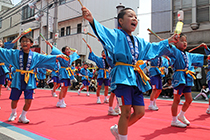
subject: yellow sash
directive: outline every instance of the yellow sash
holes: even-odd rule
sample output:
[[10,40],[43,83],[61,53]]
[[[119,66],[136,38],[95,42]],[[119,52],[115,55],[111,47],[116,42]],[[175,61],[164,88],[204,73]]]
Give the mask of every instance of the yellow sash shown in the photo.
[[144,64],[143,60],[138,60],[136,64],[136,65],[129,64],[121,62],[117,62],[115,65],[115,66],[122,65],[126,66],[130,66],[134,67],[134,70],[137,71],[142,79],[143,82],[146,86],[146,82],[150,80],[151,79],[147,77],[143,71],[139,66]]
[[70,76],[73,75],[74,77],[74,74],[70,67],[62,67],[60,68],[65,68],[68,72],[69,77]]
[[164,76],[164,67],[152,66],[150,67],[152,68],[156,68],[157,67],[160,71],[162,76],[163,74]]
[[12,73],[7,73],[9,74],[9,78],[12,79],[12,75],[11,77]]
[[20,72],[21,74],[25,74],[24,79],[24,80],[26,83],[27,85],[30,77],[30,74],[34,74],[34,70],[27,71],[25,70],[16,69],[16,72]]
[[106,79],[107,78],[106,73],[106,72],[110,72],[109,71],[108,69],[101,68],[99,69],[104,70],[104,78]]
[[0,66],[5,65],[5,63],[0,63]]
[[37,82],[38,80],[37,73],[35,73],[35,78]]
[[194,74],[195,74],[193,71],[181,69],[177,69],[176,71],[183,71],[187,74],[189,74],[194,78],[192,79],[196,79],[196,78]]

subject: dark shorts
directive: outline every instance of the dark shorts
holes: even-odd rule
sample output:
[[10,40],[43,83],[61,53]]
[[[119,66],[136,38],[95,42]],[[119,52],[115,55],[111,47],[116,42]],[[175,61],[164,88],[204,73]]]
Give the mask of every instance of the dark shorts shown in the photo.
[[182,95],[180,94],[184,93],[182,94],[187,93],[191,92],[191,86],[185,86],[184,84],[180,84],[180,85],[174,88],[174,94],[177,94]]
[[162,89],[162,83],[161,76],[159,75],[155,75],[157,76],[153,76],[150,78],[151,86],[152,84],[152,89]]
[[89,86],[90,82],[89,84],[88,80],[82,80],[83,85],[85,86]]
[[101,86],[104,82],[104,86],[109,86],[109,79],[106,79],[100,78],[98,79],[97,80],[99,86]]
[[0,85],[6,84],[5,83],[5,78],[6,76],[5,75],[1,75],[0,78]]
[[138,89],[139,88],[135,86],[131,86],[120,84],[118,84],[116,89],[113,91],[116,96],[120,106],[125,105],[131,105],[144,106],[144,102],[143,93]]
[[66,86],[71,86],[71,84],[70,79],[62,79],[61,81],[60,79],[61,87]]
[[12,88],[11,93],[9,99],[14,100],[19,100],[20,97],[23,91],[24,91],[24,98],[27,99],[33,99],[33,89],[30,89],[20,90],[16,88]]
[[53,82],[57,83],[61,83],[58,76],[53,76],[55,77],[52,77]]

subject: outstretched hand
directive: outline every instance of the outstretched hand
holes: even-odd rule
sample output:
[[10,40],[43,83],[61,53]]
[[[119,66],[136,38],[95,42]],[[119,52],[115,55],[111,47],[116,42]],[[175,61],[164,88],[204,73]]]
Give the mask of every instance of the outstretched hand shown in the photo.
[[177,43],[180,37],[179,34],[173,34],[168,40],[169,45],[171,43]]
[[208,49],[208,46],[204,43],[202,43],[201,46],[202,46],[206,49]]
[[57,55],[56,58],[61,58],[67,61],[69,61],[70,58],[68,56],[61,54],[59,55]]
[[89,11],[84,5],[81,9],[82,10],[82,14],[83,18],[87,20],[92,24],[93,24],[93,17],[91,11],[90,13],[90,9]]

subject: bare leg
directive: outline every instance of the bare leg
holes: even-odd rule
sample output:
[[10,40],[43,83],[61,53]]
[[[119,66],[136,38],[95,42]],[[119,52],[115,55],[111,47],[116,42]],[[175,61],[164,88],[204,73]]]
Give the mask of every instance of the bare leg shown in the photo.
[[182,107],[182,111],[185,112],[186,112],[190,105],[192,101],[192,97],[191,93],[186,93],[184,95],[185,97],[185,101]]
[[101,85],[100,87],[98,84],[96,94],[98,98],[100,95]]
[[172,115],[172,116],[176,117],[174,116],[177,116],[178,104],[179,106],[180,99],[180,95],[178,94],[174,94],[174,97],[171,109]]

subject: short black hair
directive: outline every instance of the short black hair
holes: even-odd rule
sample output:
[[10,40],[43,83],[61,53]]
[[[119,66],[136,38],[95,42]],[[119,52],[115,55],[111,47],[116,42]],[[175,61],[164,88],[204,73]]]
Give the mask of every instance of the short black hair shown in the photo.
[[187,38],[186,34],[182,33],[180,35],[180,39],[183,35],[184,36]]
[[119,19],[122,18],[122,20],[125,14],[126,14],[126,10],[130,10],[135,11],[131,8],[125,8],[121,10],[118,14],[117,19],[118,23],[120,26],[121,28],[120,22],[119,24]]
[[62,49],[63,54],[68,46],[64,46]]
[[32,37],[28,35],[23,35],[19,40],[20,44],[22,42],[20,41],[24,38],[25,38],[29,39],[32,44],[34,41]]

